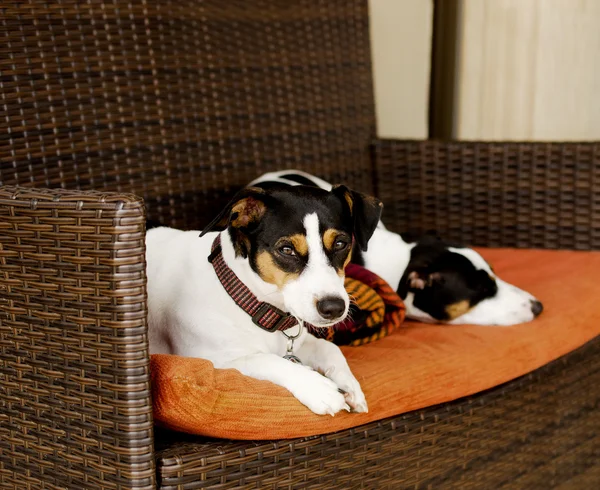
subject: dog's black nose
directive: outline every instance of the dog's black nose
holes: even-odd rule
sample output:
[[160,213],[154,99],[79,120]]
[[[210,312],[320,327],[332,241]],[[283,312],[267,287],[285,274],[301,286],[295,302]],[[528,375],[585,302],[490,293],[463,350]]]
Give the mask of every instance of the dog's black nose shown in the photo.
[[531,300],[531,306],[532,312],[536,317],[542,313],[543,309],[543,305],[540,301],[536,300]]
[[318,312],[322,317],[326,319],[331,320],[341,317],[345,310],[345,303],[343,299],[339,297],[325,297],[324,299],[318,300],[316,304]]

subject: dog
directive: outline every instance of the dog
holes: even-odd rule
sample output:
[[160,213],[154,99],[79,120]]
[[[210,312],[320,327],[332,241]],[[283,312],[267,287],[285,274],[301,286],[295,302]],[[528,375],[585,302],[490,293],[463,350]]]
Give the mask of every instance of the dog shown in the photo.
[[[387,230],[383,223],[379,222],[368,244],[368,250],[354,250],[352,261],[365,267],[381,277],[396,290],[405,303],[407,318],[429,323],[465,324],[506,326],[531,321],[543,311],[543,304],[532,295],[500,279],[487,262],[476,251],[462,246],[449,244],[436,237],[427,236],[413,242],[405,241],[401,235]],[[251,182],[250,186],[261,187],[265,189],[283,186],[311,185],[326,190],[331,189],[331,184],[308,173],[296,170],[284,170],[265,174]]]
[[306,322],[317,328],[330,326],[343,320],[348,312],[350,300],[344,288],[344,270],[351,258],[354,242],[358,250],[365,251],[380,219],[382,204],[376,199],[340,185],[326,190],[313,186],[283,186],[266,189],[249,187],[241,191],[203,231],[182,231],[165,227],[150,228],[146,236],[150,351],[209,359],[218,368],[234,368],[246,375],[275,383],[288,389],[298,400],[315,413],[333,415],[341,410],[365,412],[369,409],[363,393],[339,348],[332,343],[309,334],[302,324]]

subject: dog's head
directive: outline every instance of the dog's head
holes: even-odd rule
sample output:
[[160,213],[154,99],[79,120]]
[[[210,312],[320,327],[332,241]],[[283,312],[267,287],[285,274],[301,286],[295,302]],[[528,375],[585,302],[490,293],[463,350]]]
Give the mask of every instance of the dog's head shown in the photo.
[[543,304],[530,294],[501,280],[483,258],[471,248],[452,247],[433,237],[428,237],[417,243],[411,251],[411,259],[400,284],[398,292],[405,300],[407,308],[407,316],[424,321],[451,323],[465,323],[483,325],[510,325],[531,321],[542,312]]
[[306,186],[282,186],[264,188],[250,187],[242,190],[214,220],[203,230],[203,234],[210,231],[227,229],[235,250],[236,256],[248,260],[250,267],[264,281],[275,285],[282,294],[285,307],[291,314],[316,326],[327,327],[344,319],[348,312],[349,298],[344,288],[344,270],[351,258],[353,240],[364,251],[379,220],[383,204],[374,198],[354,191],[342,185],[334,186],[331,192],[318,188]]

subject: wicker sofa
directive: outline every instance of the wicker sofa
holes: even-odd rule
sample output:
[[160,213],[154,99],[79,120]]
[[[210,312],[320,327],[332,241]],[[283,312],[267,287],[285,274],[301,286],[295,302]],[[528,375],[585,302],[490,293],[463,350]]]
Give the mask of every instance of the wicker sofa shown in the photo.
[[150,2],[34,2],[1,3],[0,116],[0,487],[17,489],[286,488],[597,488],[600,483],[600,344],[597,340],[524,377],[481,394],[337,433],[295,440],[246,442],[203,439],[154,429],[149,386],[149,358],[147,342],[144,243],[146,216],[182,228],[202,227],[238,188],[262,172],[277,168],[300,168],[378,195],[386,203],[385,222],[394,229],[419,233],[434,229],[446,237],[475,245],[588,249],[600,249],[600,144],[519,144],[376,140],[371,78],[367,1],[359,0],[283,2],[278,0]]

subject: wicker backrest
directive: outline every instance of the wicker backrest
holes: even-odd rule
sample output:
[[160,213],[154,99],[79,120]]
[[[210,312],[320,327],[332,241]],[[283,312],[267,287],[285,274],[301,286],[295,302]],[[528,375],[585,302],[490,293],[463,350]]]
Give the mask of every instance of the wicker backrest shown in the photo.
[[0,4],[1,81],[0,104],[6,115],[0,118],[0,184],[128,192],[144,197],[150,217],[176,227],[197,227],[205,223],[233,192],[264,171],[279,168],[300,168],[371,191],[371,168],[367,145],[375,132],[366,0],[295,1],[277,0],[242,0],[94,2],[61,1],[35,2]]
[[385,223],[393,229],[418,235],[434,230],[444,238],[465,244],[494,247],[556,248],[569,249],[600,249],[600,142],[574,143],[511,143],[412,141],[381,140],[376,144],[375,153],[378,196],[386,203]]

